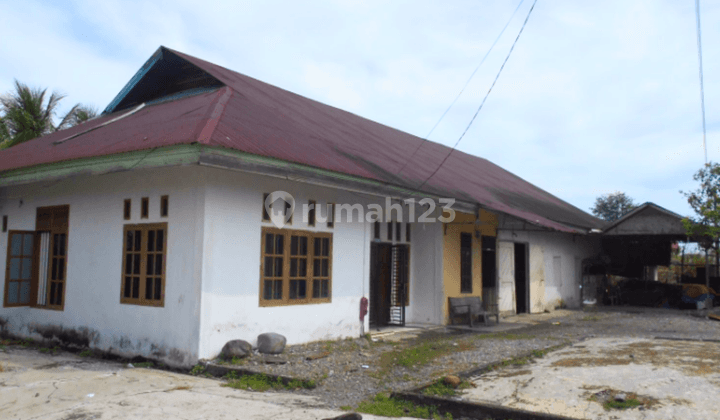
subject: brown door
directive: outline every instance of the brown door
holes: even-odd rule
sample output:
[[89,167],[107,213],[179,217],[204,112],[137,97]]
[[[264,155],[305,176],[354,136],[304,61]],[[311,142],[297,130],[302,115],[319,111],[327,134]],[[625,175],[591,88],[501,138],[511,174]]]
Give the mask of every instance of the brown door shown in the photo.
[[390,319],[390,300],[392,269],[392,245],[383,243],[373,243],[371,246],[371,261],[370,296],[370,324],[373,326],[383,326],[387,325]]

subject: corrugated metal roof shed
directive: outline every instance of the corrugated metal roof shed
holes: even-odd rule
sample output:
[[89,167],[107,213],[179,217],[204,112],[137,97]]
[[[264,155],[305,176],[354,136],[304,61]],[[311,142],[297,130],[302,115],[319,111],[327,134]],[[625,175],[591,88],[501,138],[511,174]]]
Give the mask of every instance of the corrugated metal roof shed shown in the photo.
[[[50,163],[195,142],[288,161],[387,183],[416,190],[435,169],[451,149],[301,96],[185,54],[161,47],[105,110],[111,113],[77,127],[55,133],[0,151],[0,172]],[[432,179],[423,187],[424,191],[478,203],[482,207],[511,215],[548,228],[564,231],[581,231],[602,227],[604,222],[484,159],[456,150]],[[128,112],[141,101],[148,105],[130,115],[104,126],[109,121]],[[418,151],[402,173],[398,173],[419,145]]]

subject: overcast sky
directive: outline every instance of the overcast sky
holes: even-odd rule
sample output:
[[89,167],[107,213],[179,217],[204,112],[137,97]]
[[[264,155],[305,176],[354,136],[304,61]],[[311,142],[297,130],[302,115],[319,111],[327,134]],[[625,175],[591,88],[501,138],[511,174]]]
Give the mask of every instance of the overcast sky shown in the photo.
[[[284,1],[73,1],[59,7],[56,2],[0,0],[0,58],[0,93],[10,90],[14,77],[31,85],[47,87],[66,93],[65,105],[80,102],[104,108],[160,44],[197,57],[424,138],[459,92],[521,1]],[[638,202],[651,201],[686,216],[691,212],[679,190],[695,189],[692,175],[704,164],[694,6],[693,0],[539,0],[515,49],[482,111],[458,149],[485,158],[588,212],[597,195],[622,190]],[[533,3],[525,0],[501,39],[454,107],[431,136],[431,140],[453,146],[485,95]],[[710,161],[720,161],[719,113],[720,109],[720,2],[701,0],[708,154]]]

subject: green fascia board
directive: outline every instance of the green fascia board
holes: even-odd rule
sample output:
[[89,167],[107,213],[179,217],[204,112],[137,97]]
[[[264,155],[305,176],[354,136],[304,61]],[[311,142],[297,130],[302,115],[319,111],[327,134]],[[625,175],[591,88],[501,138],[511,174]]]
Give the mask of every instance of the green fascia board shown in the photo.
[[197,164],[202,146],[197,144],[179,145],[87,158],[51,163],[7,171],[0,174],[0,187],[13,185],[24,184],[52,179],[59,179],[83,174],[94,175],[131,170],[136,169],[193,164]]
[[[140,169],[176,166],[197,164],[207,166],[280,177],[338,188],[362,191],[377,195],[390,195],[403,198],[439,198],[439,196],[387,183],[269,157],[251,154],[227,148],[206,146],[198,143],[169,146],[165,147],[59,162],[12,170],[0,174],[0,187],[25,184],[49,180],[61,179],[79,175],[96,175]],[[478,204],[456,199],[461,211],[472,211]]]

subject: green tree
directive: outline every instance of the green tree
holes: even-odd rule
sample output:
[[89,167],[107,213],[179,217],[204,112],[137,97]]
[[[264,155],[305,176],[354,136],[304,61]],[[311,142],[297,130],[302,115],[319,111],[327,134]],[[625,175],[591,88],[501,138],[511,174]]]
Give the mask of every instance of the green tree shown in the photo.
[[53,91],[48,97],[47,89],[32,88],[25,84],[15,80],[13,90],[4,95],[0,96],[0,110],[3,114],[0,118],[0,141],[3,148],[12,146],[55,131],[79,124],[96,115],[96,111],[92,108],[76,104],[66,113],[59,118],[59,122],[55,123],[60,101],[66,96]]
[[594,207],[590,209],[595,216],[607,221],[613,221],[617,220],[627,213],[637,207],[631,198],[622,192],[616,192],[599,196],[596,200]]
[[[684,195],[695,214],[684,219],[683,222],[689,236],[701,246],[707,253],[711,248],[718,252],[718,241],[720,237],[720,164],[710,162],[704,165],[692,178],[701,185],[694,191],[687,192],[679,191]],[[709,283],[709,270],[706,270],[706,283]],[[708,264],[706,257],[706,268]]]

